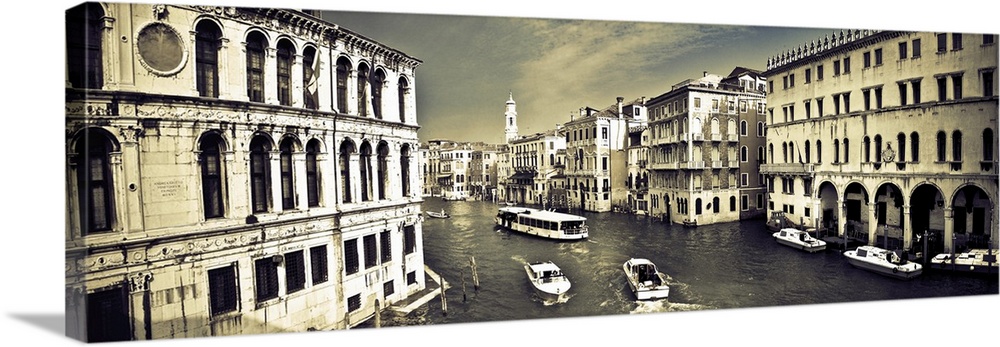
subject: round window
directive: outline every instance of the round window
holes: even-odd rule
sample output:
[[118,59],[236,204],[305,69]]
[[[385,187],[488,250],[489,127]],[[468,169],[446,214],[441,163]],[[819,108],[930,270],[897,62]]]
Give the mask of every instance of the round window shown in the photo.
[[186,62],[187,52],[177,31],[164,23],[155,22],[147,25],[139,31],[136,41],[136,45],[141,64],[155,74],[163,76],[172,75],[180,71]]

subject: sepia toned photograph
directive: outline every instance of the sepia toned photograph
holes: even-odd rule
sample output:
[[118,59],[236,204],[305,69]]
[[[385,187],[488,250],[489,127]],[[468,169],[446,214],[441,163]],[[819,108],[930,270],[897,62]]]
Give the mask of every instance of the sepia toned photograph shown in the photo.
[[[59,290],[64,316],[11,313],[13,319],[45,326],[56,318],[66,339],[85,343],[146,340],[197,341],[259,336],[328,343],[364,333],[357,343],[436,342],[443,335],[474,345],[495,343],[524,326],[552,326],[527,333],[542,344],[601,326],[611,342],[665,344],[664,334],[684,332],[671,323],[689,318],[706,329],[695,341],[712,342],[717,329],[756,320],[775,325],[754,334],[777,335],[784,329],[813,329],[821,339],[843,341],[880,332],[916,344],[935,319],[967,319],[969,331],[986,333],[998,298],[998,139],[998,30],[914,29],[878,23],[822,26],[658,20],[502,13],[452,14],[349,8],[333,4],[80,2],[52,11],[64,25],[54,40],[63,47],[58,87],[63,133],[55,173],[62,206],[63,244]],[[836,306],[841,315],[772,315],[756,318],[759,311]],[[941,300],[957,300],[962,304],[928,313]]]

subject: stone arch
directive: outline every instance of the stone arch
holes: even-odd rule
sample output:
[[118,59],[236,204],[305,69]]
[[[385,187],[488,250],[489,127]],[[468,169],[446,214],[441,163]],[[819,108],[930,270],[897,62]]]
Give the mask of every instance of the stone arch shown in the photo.
[[957,251],[965,250],[971,248],[983,248],[990,247],[990,235],[994,204],[992,199],[985,189],[974,183],[968,182],[958,187],[952,195],[950,206],[952,210],[952,233],[954,241],[953,247]]
[[884,181],[878,185],[872,201],[874,210],[874,216],[876,220],[876,234],[877,236],[875,244],[887,249],[898,249],[902,248],[903,233],[905,210],[905,197],[902,190],[896,183],[889,181]]
[[[942,189],[936,183],[924,181],[916,184],[909,194],[909,202],[910,228],[912,235],[909,241],[918,249],[922,251],[924,246],[921,242],[926,240],[927,252],[932,255],[943,252],[944,248],[945,217],[944,210],[946,205],[945,196]],[[925,231],[927,239],[923,239]]]
[[867,187],[861,182],[852,180],[845,185],[844,192],[844,217],[846,225],[845,231],[848,236],[862,241],[867,244],[869,237],[869,217],[870,201]]

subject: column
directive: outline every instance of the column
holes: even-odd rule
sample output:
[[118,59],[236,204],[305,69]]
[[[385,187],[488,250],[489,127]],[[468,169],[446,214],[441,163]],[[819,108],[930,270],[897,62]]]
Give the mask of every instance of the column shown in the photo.
[[248,85],[247,70],[247,42],[241,42],[241,57],[235,60],[241,64],[237,68],[239,69],[238,74],[244,77],[240,83],[242,85],[241,92],[237,92],[236,94],[233,94],[233,99],[239,101],[243,101],[245,102],[250,100],[250,96],[248,95],[247,91],[249,87]]
[[265,47],[264,78],[264,84],[263,89],[265,103],[273,105],[278,105],[280,103],[277,97],[277,59],[276,55],[277,49],[273,47]]
[[[332,55],[329,49],[325,47],[321,47],[317,50],[316,59],[319,60],[318,69],[313,73],[317,74],[318,106],[319,111],[332,112],[334,107],[333,102],[333,91],[335,87],[335,76],[329,75],[336,70],[333,67]],[[327,56],[327,59],[322,59]]]
[[357,87],[358,70],[354,69],[354,70],[349,71],[347,80],[345,81],[347,93],[347,105],[338,105],[342,113],[358,115],[357,99],[359,94]]
[[844,196],[838,196],[837,204],[837,236],[846,236],[846,201],[844,200]]
[[[121,137],[121,154],[118,160],[111,160],[121,166],[114,172],[120,174],[115,177],[119,181],[111,181],[115,184],[116,200],[115,207],[118,211],[117,215],[125,219],[118,219],[116,224],[121,227],[127,232],[131,230],[139,231],[143,229],[142,202],[138,188],[142,186],[140,178],[139,167],[140,159],[138,137],[142,129],[130,127],[119,130]],[[191,153],[189,152],[186,156],[190,164]],[[183,160],[184,156],[180,156],[178,160]]]
[[337,188],[339,185],[337,170],[334,163],[337,157],[326,152],[322,152],[316,154],[317,166],[317,172],[319,188],[319,200],[320,206],[328,207],[337,205],[340,201]]
[[280,151],[274,150],[269,153],[269,154],[270,188],[269,202],[271,206],[271,212],[278,213],[283,211],[282,201],[281,178]]
[[[239,197],[237,192],[245,192],[245,190],[233,189],[234,182],[246,182],[246,177],[243,173],[236,169],[235,158],[235,150],[222,151],[223,171],[223,184],[226,194],[224,203],[225,215],[226,218],[237,216],[241,216],[245,214],[237,210],[237,204],[234,202],[241,201],[245,202],[250,200],[248,199]],[[238,175],[243,177],[237,177]]]
[[306,163],[306,153],[303,151],[292,153],[293,177],[294,177],[293,181],[296,198],[295,201],[295,208],[299,210],[305,210],[309,208]]
[[945,228],[943,237],[944,239],[944,252],[950,252],[954,251],[954,244],[953,240],[954,234],[954,212],[951,206],[949,205],[944,208],[944,228]]
[[[225,38],[221,38],[219,43],[218,62],[218,73],[217,77],[219,81],[219,99],[231,99],[231,94],[229,76],[231,72],[229,68],[229,60],[228,51],[229,39]],[[245,55],[240,59],[236,59],[240,61],[245,61]]]
[[903,249],[908,250],[912,247],[912,224],[910,218],[910,204],[904,204],[903,209],[903,218],[902,222],[903,230]]
[[151,326],[152,322],[151,313],[151,301],[149,289],[149,284],[153,279],[152,274],[147,272],[141,272],[128,275],[129,295],[130,304],[129,306],[133,327],[133,338],[136,340],[152,340],[152,335]]
[[294,54],[292,60],[292,65],[290,69],[291,106],[298,108],[304,108],[304,94],[303,68],[302,64],[303,56],[300,54]]
[[361,163],[360,158],[360,153],[356,152],[349,155],[350,167],[349,174],[351,178],[350,181],[350,186],[346,189],[350,189],[352,200],[354,203],[361,202],[361,174],[360,167]]
[[[877,206],[875,201],[877,200],[873,193],[872,197],[872,201],[868,201],[868,221],[867,225],[868,229],[868,245],[873,246],[877,240],[878,234],[878,221],[875,214]],[[880,212],[884,214],[884,211]]]

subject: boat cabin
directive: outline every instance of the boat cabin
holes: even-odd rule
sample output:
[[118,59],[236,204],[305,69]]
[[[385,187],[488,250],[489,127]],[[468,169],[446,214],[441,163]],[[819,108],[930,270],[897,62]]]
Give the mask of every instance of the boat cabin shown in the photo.
[[638,283],[642,283],[648,285],[658,285],[662,284],[656,270],[655,265],[650,263],[641,263],[637,264],[632,264],[632,273],[636,275]]

